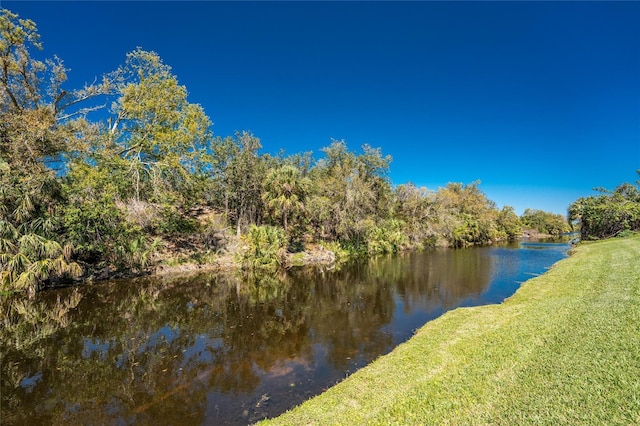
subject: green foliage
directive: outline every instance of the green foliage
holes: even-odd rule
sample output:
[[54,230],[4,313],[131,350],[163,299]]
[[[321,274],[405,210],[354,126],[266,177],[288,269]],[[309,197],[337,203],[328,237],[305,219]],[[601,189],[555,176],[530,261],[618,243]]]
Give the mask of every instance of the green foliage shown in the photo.
[[[311,152],[286,156],[259,155],[261,140],[250,132],[237,132],[232,136],[213,138],[210,121],[200,105],[189,102],[187,90],[157,54],[140,48],[128,53],[123,66],[79,90],[63,89],[68,74],[60,58],[40,61],[31,53],[42,48],[35,24],[3,9],[0,15],[0,220],[17,231],[6,233],[0,245],[6,286],[29,268],[57,260],[57,268],[40,267],[40,274],[32,273],[29,288],[37,288],[44,283],[77,272],[73,259],[86,263],[89,268],[144,270],[154,261],[160,238],[173,244],[178,240],[202,243],[207,255],[226,249],[228,228],[234,227],[238,236],[245,232],[247,248],[239,260],[245,270],[277,270],[283,264],[284,248],[298,252],[310,243],[333,244],[340,253],[371,255],[436,245],[461,247],[517,237],[525,225],[553,235],[568,229],[564,219],[538,211],[528,211],[520,220],[509,206],[499,211],[474,182],[468,185],[453,182],[435,192],[409,184],[393,187],[388,177],[391,157],[366,144],[357,152],[351,151],[344,140],[334,140],[322,150],[323,158],[315,161]],[[625,203],[638,195],[636,187],[624,186],[614,196],[627,201],[618,203],[584,200],[573,209],[587,228],[597,234],[613,234],[637,228],[637,205]],[[88,114],[100,106],[89,101],[103,94],[111,104],[109,120],[91,121]],[[199,222],[190,213],[204,209],[215,213],[220,219],[210,223]],[[22,237],[43,247],[35,251],[19,245]]]
[[78,276],[83,272],[77,263],[71,261],[72,250],[70,246],[63,247],[58,243],[35,232],[35,221],[28,226],[22,226],[18,229],[14,228],[9,222],[0,221],[0,291],[27,291],[32,294],[46,282],[54,282],[67,277],[72,278]]
[[366,240],[367,252],[371,255],[393,253],[399,252],[409,246],[409,240],[407,236],[403,231],[404,223],[395,219],[391,219],[384,222],[379,226],[373,225],[368,228],[366,234]]
[[[60,84],[66,80],[66,75],[58,59],[44,62],[33,58],[31,54],[31,49],[42,50],[40,39],[35,23],[28,19],[20,19],[17,15],[5,9],[0,9],[0,16],[0,77],[2,112],[20,113],[26,110],[37,111],[47,101],[50,95],[57,96],[53,91],[59,88]],[[47,73],[52,76],[51,87],[43,86]]]
[[144,270],[148,267],[153,264],[155,255],[161,243],[159,239],[149,240],[148,236],[138,233],[130,232],[131,236],[119,244],[115,248],[115,257],[114,262],[122,269],[140,272]]
[[569,220],[574,221],[579,221],[582,238],[586,240],[607,238],[640,230],[640,187],[625,183],[616,188],[613,192],[604,191],[596,196],[580,198],[569,207]]
[[259,226],[253,225],[249,228],[249,232],[243,238],[244,242],[246,246],[240,256],[240,262],[243,270],[250,273],[259,272],[273,273],[281,269],[284,264],[284,258],[286,251],[287,241],[285,231],[281,228],[267,225]]
[[264,189],[262,194],[262,198],[272,218],[278,218],[287,233],[289,227],[289,223],[293,220],[302,221],[305,210],[305,205],[306,197],[310,187],[310,180],[307,178],[303,178],[300,170],[293,166],[287,165],[278,168],[271,169],[267,174],[264,183]]
[[473,244],[474,242],[479,241],[480,233],[477,220],[469,214],[461,213],[457,218],[458,220],[452,232],[452,242],[454,247],[465,247]]
[[152,263],[153,256],[159,245],[159,240],[151,240],[149,236],[145,234],[139,226],[126,221],[124,213],[118,208],[113,200],[105,198],[98,200],[87,199],[81,202],[68,205],[65,211],[64,220],[66,235],[70,242],[76,246],[78,259],[90,263],[106,262],[121,270],[142,271]]
[[504,206],[502,210],[498,214],[496,221],[497,228],[501,237],[511,240],[518,238],[522,235],[522,222],[511,206]]
[[100,123],[94,132],[82,134],[84,151],[76,152],[75,163],[100,170],[101,175],[111,174],[117,184],[116,190],[120,199],[168,203],[182,207],[187,206],[202,198],[209,154],[207,150],[211,139],[209,128],[211,124],[200,106],[188,102],[186,88],[180,85],[168,66],[164,64],[156,53],[138,49],[127,54],[126,64],[112,74],[114,82],[110,87],[116,98],[111,109],[112,116],[107,123]]
[[66,239],[76,248],[76,255],[78,259],[91,264],[99,264],[104,262],[121,270],[131,270],[140,271],[149,266],[159,243],[151,239],[148,232],[159,230],[167,223],[172,223],[167,218],[170,214],[162,211],[147,203],[136,202],[123,203],[118,200],[124,181],[115,168],[108,170],[102,167],[91,167],[84,163],[73,163],[64,183],[64,191],[66,202],[63,214],[63,221]]
[[638,231],[634,231],[630,230],[627,229],[620,232],[616,235],[616,238],[629,238],[634,236],[637,235]]
[[282,225],[289,240],[289,251],[298,252],[304,250],[304,234],[307,230],[307,197],[311,188],[311,180],[303,176],[301,170],[295,166],[286,163],[282,166],[276,166],[270,169],[266,174],[261,197],[269,219],[275,224]]
[[387,218],[391,212],[391,188],[386,176],[391,158],[382,156],[379,150],[366,145],[362,146],[363,154],[357,155],[349,151],[344,141],[333,141],[331,145],[323,149],[325,158],[316,163],[309,175],[313,182],[310,196],[308,214],[311,225],[321,238],[336,239],[342,242],[344,246],[360,247],[365,239],[369,221]]
[[121,213],[112,201],[105,199],[97,200],[89,199],[85,201],[71,204],[66,207],[63,219],[67,238],[76,248],[78,258],[86,262],[94,262],[109,257],[108,253],[114,249],[118,237],[126,235],[124,223]]
[[173,205],[167,203],[163,203],[158,207],[159,215],[157,219],[154,223],[154,231],[168,236],[176,234],[186,234],[195,233],[198,229],[198,224],[191,218],[187,217]]
[[534,209],[526,209],[520,219],[521,219],[522,225],[526,228],[534,229],[543,234],[555,235],[559,235],[563,233],[569,232],[571,228],[565,217],[561,215]]
[[261,195],[266,171],[265,158],[258,156],[258,151],[261,147],[260,140],[252,134],[247,132],[236,132],[235,137],[217,138],[212,145],[212,167],[214,171],[211,182],[210,196],[212,203],[219,206],[236,226],[237,234],[240,235],[242,230],[251,224],[257,224],[261,218],[263,206]]
[[[4,114],[48,114],[63,122],[74,116],[80,116],[98,107],[77,108],[84,102],[98,95],[109,93],[110,85],[107,79],[99,83],[87,85],[80,90],[66,90],[62,87],[67,79],[67,71],[59,57],[54,57],[43,61],[35,58],[31,52],[43,50],[35,22],[28,19],[23,19],[3,7],[0,11],[0,112]],[[34,150],[28,149],[30,156],[51,147],[48,140],[39,140],[40,149]],[[60,115],[65,110],[67,115]],[[35,144],[30,148],[36,148]]]
[[[71,260],[72,248],[57,240],[59,207],[61,200],[60,186],[53,172],[45,166],[44,159],[58,154],[64,147],[63,138],[64,132],[56,128],[54,116],[49,109],[20,110],[36,101],[33,94],[30,99],[8,104],[4,103],[0,109],[0,202],[0,282],[2,291],[27,291],[31,293],[49,283],[54,283],[62,279],[76,277],[82,273],[81,268]],[[16,98],[20,92],[13,84],[5,85],[5,94],[9,93],[8,98]]]
[[60,183],[50,165],[55,164],[70,150],[74,140],[74,131],[78,126],[78,121],[72,121],[70,117],[87,112],[81,109],[61,114],[68,108],[106,91],[102,85],[88,86],[81,90],[63,90],[62,86],[66,80],[66,70],[58,58],[41,61],[34,58],[30,52],[42,49],[36,24],[20,17],[3,8],[0,12],[0,107],[0,220],[3,229],[0,256],[3,289],[32,291],[67,277],[77,277],[83,271],[71,260],[73,249],[60,234],[60,219],[63,201]]
[[436,221],[435,194],[424,187],[418,188],[412,183],[399,185],[395,188],[393,196],[394,202],[394,217],[404,222],[403,232],[407,237],[411,247],[423,248],[429,246],[435,246],[437,238],[437,232],[434,225]]
[[435,226],[438,232],[445,240],[449,244],[455,247],[463,247],[475,244],[487,244],[499,238],[500,234],[497,228],[497,222],[498,212],[493,202],[486,198],[485,194],[478,188],[479,182],[475,182],[468,185],[464,185],[460,183],[450,183],[445,187],[438,190],[435,201],[437,220]]

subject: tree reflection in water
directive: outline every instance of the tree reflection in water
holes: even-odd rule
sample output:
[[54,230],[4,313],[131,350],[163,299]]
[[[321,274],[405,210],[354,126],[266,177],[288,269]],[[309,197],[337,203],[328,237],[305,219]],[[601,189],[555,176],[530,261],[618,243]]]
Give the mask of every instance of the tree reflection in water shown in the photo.
[[[299,269],[282,276],[243,280],[227,275],[126,280],[39,293],[33,301],[7,297],[1,301],[3,325],[0,335],[2,362],[2,387],[1,404],[3,424],[80,424],[145,423],[182,424],[223,423],[246,424],[281,412],[328,387],[391,349],[412,332],[402,329],[405,315],[423,311],[422,321],[470,299],[481,297],[496,278],[496,263],[489,248],[479,249],[434,251],[379,258],[333,271]],[[550,265],[564,255],[558,254],[541,267]],[[509,277],[522,271],[506,268]]]

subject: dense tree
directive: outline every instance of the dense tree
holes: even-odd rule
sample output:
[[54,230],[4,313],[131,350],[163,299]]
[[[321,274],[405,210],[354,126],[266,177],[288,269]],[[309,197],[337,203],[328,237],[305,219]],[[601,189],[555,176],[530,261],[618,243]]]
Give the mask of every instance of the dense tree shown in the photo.
[[526,209],[521,217],[522,225],[526,228],[533,229],[544,234],[555,235],[559,235],[563,233],[569,232],[571,228],[566,219],[563,215],[552,213],[534,209]]
[[371,208],[374,215],[383,219],[388,218],[392,210],[392,194],[390,181],[388,175],[392,158],[390,155],[383,156],[380,148],[374,148],[367,144],[362,146],[362,154],[357,157],[358,166],[358,174],[366,185],[371,188],[371,190],[374,195],[375,204]]
[[4,8],[0,12],[0,229],[0,269],[2,288],[34,290],[44,282],[79,274],[80,267],[71,261],[72,248],[56,240],[59,229],[59,218],[61,207],[61,190],[53,167],[59,164],[63,156],[73,144],[74,131],[79,122],[71,118],[87,111],[76,107],[75,112],[68,112],[80,102],[107,91],[107,84],[88,86],[81,90],[67,91],[62,88],[66,80],[66,69],[58,58],[41,61],[34,58],[30,52],[43,49],[34,21],[20,18]]
[[509,206],[504,206],[502,210],[500,210],[496,219],[498,231],[505,237],[511,240],[518,238],[522,235],[522,223],[520,219],[515,212],[513,207]]
[[358,247],[366,243],[366,237],[372,226],[376,226],[378,221],[387,219],[391,212],[391,188],[387,176],[391,158],[382,156],[379,149],[374,149],[367,145],[362,146],[363,153],[359,155],[349,151],[344,141],[333,141],[331,145],[322,149],[325,157],[316,163],[309,175],[313,181],[309,212],[312,225],[323,238],[334,239],[351,246]]
[[318,231],[317,237],[329,239],[338,239],[342,237],[343,225],[346,221],[347,191],[355,159],[353,154],[349,152],[344,141],[333,141],[331,145],[322,149],[326,157],[318,161],[311,171],[310,177],[313,183],[312,191],[309,202],[310,206],[309,210],[312,227]]
[[286,165],[281,167],[271,169],[267,174],[264,183],[264,190],[262,198],[267,208],[271,215],[280,219],[285,231],[288,231],[290,219],[304,212],[306,198],[310,185],[310,180],[307,178],[303,178],[300,170],[293,166]]
[[478,188],[479,181],[466,185],[459,183],[450,183],[445,187],[439,189],[436,194],[436,202],[438,218],[437,227],[442,237],[456,247],[462,247],[478,243],[485,244],[491,242],[499,237],[496,226],[497,209],[494,202],[488,199],[484,193]]
[[258,155],[258,151],[262,147],[259,139],[251,133],[245,131],[236,133],[234,137],[218,138],[213,142],[213,166],[214,174],[211,189],[213,193],[210,197],[215,204],[221,205],[230,221],[235,224],[238,236],[252,224],[260,224],[263,212],[263,204],[261,196],[263,183],[266,173],[266,158]]
[[[230,239],[233,247],[250,247],[237,253],[246,270],[272,269],[284,265],[283,250],[301,249],[305,243],[321,243],[350,253],[375,254],[436,245],[461,247],[519,236],[521,226],[529,226],[549,234],[563,233],[567,226],[562,217],[530,209],[519,219],[510,206],[501,210],[474,184],[451,183],[435,192],[409,184],[392,187],[388,174],[392,158],[365,143],[358,152],[351,151],[344,140],[332,140],[316,162],[311,152],[272,156],[260,153],[260,139],[246,130],[227,137],[212,137],[211,122],[200,105],[189,102],[187,90],[157,54],[140,48],[128,53],[124,64],[98,81],[77,90],[65,89],[67,71],[59,58],[39,62],[31,53],[42,48],[35,24],[3,9],[0,16],[0,274],[2,289],[34,289],[79,274],[79,263],[91,270],[143,272],[153,259],[157,246],[221,251]],[[584,232],[600,236],[637,228],[638,188],[625,184],[606,196],[578,200],[571,209],[574,218],[581,219]],[[112,103],[107,120],[90,113],[105,103]],[[244,245],[225,232],[234,227],[238,237],[244,236]],[[106,101],[92,102],[98,96],[104,96]]]
[[436,220],[435,193],[424,187],[418,188],[412,183],[398,185],[394,190],[395,210],[395,216],[405,223],[404,231],[413,247],[422,247],[435,244],[436,240],[436,232],[433,225]]
[[211,122],[199,105],[187,102],[187,89],[178,83],[169,66],[164,64],[158,54],[138,49],[127,55],[126,65],[118,70],[121,80],[117,89],[118,98],[112,109],[113,116],[109,121],[108,133],[98,148],[125,161],[129,171],[130,197],[136,200],[147,200],[153,202],[168,200],[173,203],[191,203],[201,196],[198,178],[204,174],[208,157],[207,151],[211,138],[210,130]]
[[568,211],[570,220],[579,222],[582,239],[597,239],[613,237],[622,233],[632,231],[640,231],[640,184],[634,185],[625,183],[617,187],[614,191],[600,190],[601,193],[595,196],[581,198],[572,203]]
[[106,259],[128,269],[137,264],[133,259],[145,260],[151,241],[143,234],[144,230],[165,233],[182,231],[186,225],[182,214],[202,198],[207,174],[208,149],[211,138],[210,121],[200,106],[188,102],[186,87],[179,85],[169,66],[164,64],[156,53],[137,49],[127,55],[126,64],[114,73],[114,94],[116,98],[108,122],[96,125],[93,132],[82,133],[85,149],[70,162],[65,188],[69,201],[65,214],[65,223],[69,236],[86,260]]

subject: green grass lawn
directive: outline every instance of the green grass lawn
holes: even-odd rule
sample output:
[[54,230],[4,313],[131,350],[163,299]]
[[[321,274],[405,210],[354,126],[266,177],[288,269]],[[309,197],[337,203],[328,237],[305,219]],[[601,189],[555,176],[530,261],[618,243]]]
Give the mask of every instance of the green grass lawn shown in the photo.
[[518,425],[523,424],[618,424],[625,425],[640,424],[640,236],[581,245],[571,257],[558,263],[545,274],[527,282],[510,298],[500,305],[456,309],[427,324],[410,340],[326,392],[268,423],[292,425],[323,424],[449,424],[453,425],[480,424]]

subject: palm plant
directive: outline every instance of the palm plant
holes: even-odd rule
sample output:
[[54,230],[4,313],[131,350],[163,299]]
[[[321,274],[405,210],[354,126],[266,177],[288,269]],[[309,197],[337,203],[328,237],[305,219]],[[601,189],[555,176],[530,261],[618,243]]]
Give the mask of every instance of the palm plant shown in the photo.
[[303,178],[300,169],[290,165],[286,165],[279,168],[270,170],[265,179],[264,190],[262,198],[270,212],[272,216],[281,218],[283,229],[287,232],[289,225],[289,219],[295,215],[301,213],[304,209],[304,202],[310,186],[310,182],[308,178]]
[[77,277],[82,273],[81,267],[76,263],[71,261],[72,250],[69,245],[63,246],[55,241],[33,232],[33,223],[28,226],[24,225],[17,228],[7,221],[0,220],[0,288],[4,291],[27,291],[32,294],[46,281],[55,281],[66,276]]
[[245,237],[246,248],[241,256],[241,265],[244,270],[250,272],[275,272],[284,264],[284,254],[286,250],[286,238],[282,228],[270,226],[260,226],[252,225],[248,233]]

